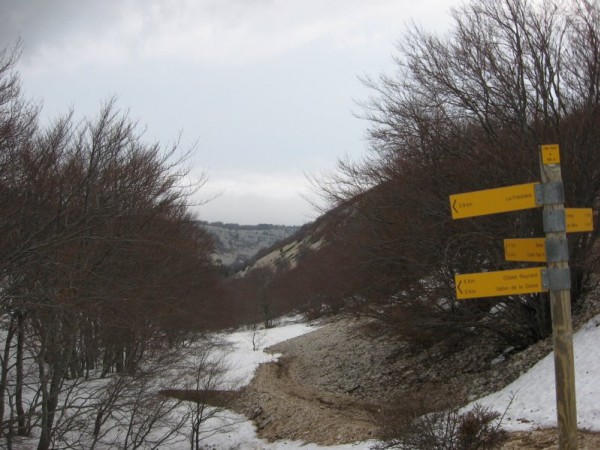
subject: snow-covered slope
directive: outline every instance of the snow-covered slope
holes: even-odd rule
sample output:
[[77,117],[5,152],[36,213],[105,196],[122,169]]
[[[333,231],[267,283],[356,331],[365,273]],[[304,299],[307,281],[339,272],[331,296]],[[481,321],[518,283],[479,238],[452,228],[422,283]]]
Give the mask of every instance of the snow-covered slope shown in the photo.
[[[524,430],[540,427],[557,427],[555,390],[554,367],[554,354],[550,353],[522,376],[500,391],[477,401],[485,406],[490,406],[499,412],[503,412],[510,404],[503,422],[504,427],[509,430]],[[596,316],[585,324],[574,336],[575,369],[576,383],[576,393],[578,416],[578,427],[600,432],[600,316]]]
[[[509,430],[522,430],[556,426],[556,416],[554,380],[553,355],[549,354],[513,383],[500,391],[477,401],[502,413],[513,398],[512,403],[507,411],[503,425]],[[277,359],[278,355],[267,354],[262,350],[267,346],[310,332],[316,328],[298,322],[296,318],[287,322],[282,322],[278,327],[266,330],[245,330],[221,335],[222,339],[230,344],[226,349],[230,370],[224,382],[234,381],[237,387],[249,382],[259,364]],[[600,432],[600,318],[599,314],[583,326],[574,336],[578,413],[578,427]],[[369,449],[374,442],[367,442],[327,447],[296,441],[279,441],[270,443],[257,437],[253,423],[244,416],[228,411],[210,419],[205,423],[202,443],[205,448],[217,449],[272,450],[312,450],[327,449],[334,450]],[[168,447],[174,450],[189,449],[189,443],[184,435]],[[36,441],[27,439],[19,442],[21,448],[34,448]]]
[[[502,390],[477,401],[477,402],[503,413],[514,394],[513,401],[504,418],[503,426],[510,431],[535,429],[541,427],[556,427],[556,417],[553,354],[551,353],[511,384]],[[577,332],[574,337],[578,412],[578,427],[600,432],[600,316],[596,316]],[[214,435],[206,440],[207,444],[220,448],[229,448],[260,449],[278,450],[285,449],[309,450],[328,449],[332,450],[369,449],[374,443],[369,442],[327,447],[299,442],[281,441],[269,443],[257,437],[252,423],[237,415],[231,415],[231,424],[226,433]],[[234,343],[235,352],[241,360],[245,360],[245,379],[249,379],[256,364],[248,362],[247,358],[256,359],[257,363],[273,357],[272,355],[261,355],[262,352],[253,352],[248,343],[251,338],[250,332],[239,332],[230,336],[230,342]],[[267,330],[268,341],[269,345],[295,335],[310,331],[309,327],[295,325],[291,328],[283,327]]]
[[[203,438],[202,444],[207,448],[213,449],[276,450],[352,450],[369,449],[375,442],[368,442],[325,447],[314,444],[308,444],[301,441],[284,441],[268,442],[258,437],[253,423],[243,416],[232,412],[227,412],[204,423],[204,427],[207,431]],[[258,365],[264,362],[276,361],[280,355],[264,353],[263,349],[275,344],[312,331],[316,329],[303,323],[295,323],[302,318],[299,316],[277,327],[265,330],[258,330],[260,343],[258,350],[254,351],[252,346],[253,330],[239,331],[223,336],[232,346],[228,357],[232,370],[232,379],[238,380],[243,385],[249,383]],[[185,449],[190,448],[183,445],[173,450]]]

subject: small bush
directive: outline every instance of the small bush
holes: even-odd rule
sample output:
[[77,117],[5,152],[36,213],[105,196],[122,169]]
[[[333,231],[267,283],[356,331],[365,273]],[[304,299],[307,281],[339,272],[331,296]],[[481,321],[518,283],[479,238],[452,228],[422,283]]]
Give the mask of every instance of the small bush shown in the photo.
[[[480,405],[477,405],[469,411],[462,411],[457,407],[431,412],[418,416],[405,413],[411,408],[404,408],[389,418],[385,418],[383,443],[372,448],[379,450],[388,449],[413,450],[490,450],[496,448],[507,439],[507,432],[501,428],[502,416],[498,413]],[[413,413],[419,410],[422,405],[413,408]]]

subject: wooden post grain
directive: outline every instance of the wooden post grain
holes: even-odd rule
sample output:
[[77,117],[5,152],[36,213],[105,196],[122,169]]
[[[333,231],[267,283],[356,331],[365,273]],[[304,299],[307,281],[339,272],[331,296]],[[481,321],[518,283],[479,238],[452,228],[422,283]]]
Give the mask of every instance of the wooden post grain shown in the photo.
[[[551,290],[549,292],[552,321],[557,411],[559,450],[577,450],[577,423],[573,339],[570,289]],[[542,183],[562,182],[561,168],[560,163],[548,163],[540,154],[541,178]],[[546,240],[566,240],[566,230],[555,232],[546,232]],[[564,210],[564,203],[544,204],[544,213]],[[563,261],[553,262],[548,262],[548,269],[569,269],[568,259]]]

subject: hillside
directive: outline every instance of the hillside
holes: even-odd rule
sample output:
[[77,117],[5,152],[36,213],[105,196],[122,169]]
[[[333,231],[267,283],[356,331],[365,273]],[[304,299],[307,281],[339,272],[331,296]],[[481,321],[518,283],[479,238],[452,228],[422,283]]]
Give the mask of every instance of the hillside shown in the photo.
[[[355,448],[368,449],[379,435],[381,426],[397,413],[417,411],[420,402],[443,401],[456,398],[462,405],[479,400],[502,414],[513,397],[513,404],[506,412],[503,424],[511,434],[502,450],[556,448],[556,421],[551,337],[522,352],[496,354],[489,348],[470,347],[454,354],[443,354],[438,347],[417,354],[386,340],[366,338],[362,330],[364,322],[344,319],[322,324],[316,331],[276,344],[268,349],[280,359],[260,366],[253,381],[245,390],[240,411],[253,418],[259,436],[274,443],[286,440],[310,442],[328,446],[354,443]],[[600,443],[600,411],[596,402],[599,386],[595,378],[596,369],[600,364],[600,354],[594,350],[599,334],[600,308],[598,296],[594,295],[586,312],[579,317],[575,343],[578,369],[577,375],[580,428],[580,449],[596,449]]]
[[216,251],[213,255],[213,259],[216,263],[225,266],[232,266],[241,267],[252,257],[262,249],[271,247],[276,243],[287,238],[296,232],[300,228],[296,226],[275,225],[269,224],[247,225],[243,225],[218,222],[200,222],[200,225],[208,231],[214,238]]
[[269,247],[264,248],[255,254],[244,268],[244,273],[257,269],[266,268],[274,270],[280,267],[295,268],[306,255],[314,252],[318,252],[328,246],[324,245],[334,241],[334,236],[339,229],[346,227],[346,205],[342,205],[327,212],[314,221],[299,227],[286,238]]

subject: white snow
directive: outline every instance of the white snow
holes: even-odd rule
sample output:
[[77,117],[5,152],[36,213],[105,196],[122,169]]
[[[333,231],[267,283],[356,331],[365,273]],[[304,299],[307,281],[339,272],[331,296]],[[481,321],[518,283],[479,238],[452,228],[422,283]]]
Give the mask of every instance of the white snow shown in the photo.
[[[231,385],[226,388],[231,389],[247,385],[251,380],[257,367],[262,363],[276,361],[280,355],[266,353],[262,350],[277,343],[314,331],[317,328],[301,323],[296,323],[274,328],[242,331],[238,331],[223,335],[223,338],[229,343],[231,347],[227,349],[227,363],[230,368],[227,379]],[[254,351],[252,342],[254,333],[256,333],[255,342],[258,342],[258,350]]]
[[[265,362],[276,361],[280,355],[264,353],[263,349],[275,344],[313,331],[318,328],[302,323],[295,323],[291,321],[284,321],[282,326],[270,329],[238,331],[222,336],[232,346],[227,355],[229,364],[232,368],[227,378],[230,383],[235,384],[239,387],[250,382],[258,365]],[[217,418],[209,419],[204,425],[204,429],[208,431],[202,442],[206,448],[256,450],[313,450],[325,449],[336,450],[353,450],[368,449],[373,445],[373,441],[351,444],[332,446],[321,446],[300,441],[279,441],[271,443],[257,437],[256,430],[252,422],[243,416],[229,411]],[[252,344],[252,337],[255,332],[259,335],[260,349],[254,352]],[[188,443],[182,443],[181,447],[171,447],[175,450],[182,450],[190,448]],[[211,434],[211,430],[219,429],[219,432]]]
[[[473,402],[492,407],[502,414],[513,398],[504,418],[503,426],[509,431],[528,430],[543,427],[556,427],[556,408],[553,353],[552,352],[514,382],[498,392]],[[574,335],[575,361],[578,419],[578,427],[600,432],[600,315],[591,320]],[[368,449],[373,445],[373,441],[353,444],[325,447],[300,442],[280,441],[271,444],[257,438],[252,423],[232,413],[228,420],[237,421],[227,433],[216,435],[206,440],[206,445],[213,445],[217,448],[229,448],[238,445],[240,449],[296,450],[308,450],[329,449],[333,450]],[[245,376],[249,381],[253,373],[252,367],[257,367],[261,361],[275,360],[278,355],[267,355],[261,351],[253,352],[250,342],[251,332],[237,332],[228,336],[236,348],[234,357],[245,362],[239,366],[239,370],[248,370]],[[295,324],[268,330],[266,346],[312,331],[310,327]]]
[[[500,391],[476,401],[484,406],[489,406],[502,414],[510,404],[504,418],[503,427],[512,431],[556,426],[556,413],[553,354],[551,353],[514,382]],[[220,335],[221,339],[227,342],[230,348],[217,351],[223,351],[230,369],[222,384],[222,388],[238,387],[249,383],[258,365],[264,362],[276,361],[279,355],[267,354],[263,349],[276,343],[314,331],[315,327],[289,320],[282,322],[278,327],[266,330],[246,330]],[[253,423],[245,417],[230,411],[224,411],[217,416],[209,419],[203,425],[203,446],[208,449],[273,450],[351,450],[368,449],[376,442],[372,441],[327,447],[296,441],[279,441],[270,443],[257,437]],[[590,321],[574,335],[578,420],[579,427],[600,432],[600,315]],[[184,435],[179,440],[170,444],[169,448],[175,450],[190,449]],[[253,333],[258,335],[258,350],[253,350]],[[20,448],[34,448],[34,440],[29,440]]]
[[[506,412],[503,423],[504,428],[511,431],[526,430],[541,427],[557,427],[554,364],[554,356],[553,351],[540,361],[518,379],[500,391],[485,397],[475,402],[492,408],[501,413]],[[578,428],[600,431],[600,316],[596,316],[578,331],[574,336],[576,393]]]

